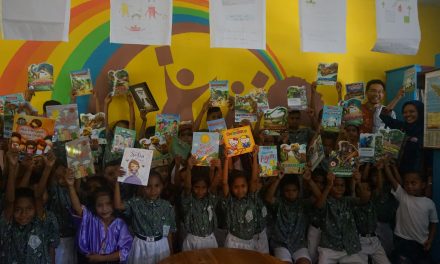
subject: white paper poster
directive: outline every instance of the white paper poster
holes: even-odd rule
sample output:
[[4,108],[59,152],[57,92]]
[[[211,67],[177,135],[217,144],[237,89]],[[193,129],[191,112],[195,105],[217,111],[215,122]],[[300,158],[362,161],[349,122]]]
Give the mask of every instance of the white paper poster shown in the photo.
[[300,16],[301,38],[301,50],[304,52],[341,53],[346,53],[346,0],[300,0]]
[[376,26],[377,36],[376,43],[372,50],[378,52],[398,54],[411,55],[417,54],[421,37],[418,16],[417,0],[376,0]]
[[40,0],[36,1],[22,0],[2,0],[2,16],[3,38],[7,40],[24,40],[47,41],[68,41],[70,17],[70,0]]
[[266,49],[266,0],[210,0],[210,35],[211,47],[230,48],[261,49]]
[[153,45],[171,45],[172,17],[172,0],[111,0],[110,37],[110,42],[115,43]]

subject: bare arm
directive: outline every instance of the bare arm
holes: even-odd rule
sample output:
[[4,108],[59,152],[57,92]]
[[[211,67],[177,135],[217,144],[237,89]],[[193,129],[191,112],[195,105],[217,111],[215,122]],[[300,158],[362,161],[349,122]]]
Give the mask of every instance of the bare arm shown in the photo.
[[403,98],[404,94],[404,88],[402,87],[398,92],[396,95],[386,107],[387,109],[392,110],[393,110],[400,100]]
[[303,178],[304,182],[308,184],[315,198],[319,199],[320,198],[322,194],[319,188],[313,180],[311,176],[312,174],[310,167],[307,167],[303,175]]
[[217,193],[217,188],[222,178],[222,164],[220,159],[215,159],[211,161],[211,167],[214,167],[215,175],[211,182],[210,191],[212,193]]
[[192,169],[195,163],[196,163],[196,159],[195,156],[191,155],[188,159],[187,171],[184,184],[184,193],[187,197],[188,196],[191,194],[192,182]]
[[396,190],[398,188],[399,184],[399,183],[395,178],[390,168],[389,164],[385,164],[384,168],[385,172],[385,174],[387,178],[390,182],[392,184],[393,190]]
[[203,119],[203,118],[207,112],[208,109],[210,105],[210,99],[208,99],[203,105],[201,110],[198,115],[194,123],[194,131],[199,131],[200,129],[201,123]]
[[17,187],[21,188],[22,187],[29,187],[30,182],[30,178],[32,174],[33,168],[33,160],[31,156],[27,155],[26,156],[23,160],[22,159],[21,166],[24,170],[23,176],[21,178],[17,185]]
[[429,225],[429,232],[428,239],[424,244],[424,249],[425,251],[429,251],[431,249],[432,243],[435,237],[436,229],[436,227],[437,223],[432,223],[432,221]]
[[249,192],[254,193],[258,191],[259,171],[258,156],[259,148],[256,144],[252,153],[252,171],[251,180],[249,186]]
[[265,197],[265,201],[270,204],[274,204],[276,199],[275,198],[275,194],[281,180],[284,176],[284,173],[281,173],[279,177],[274,178],[266,192]]
[[229,188],[228,181],[229,167],[228,169],[229,160],[232,158],[227,158],[224,163],[223,174],[222,184],[223,186],[223,193],[224,197],[227,197],[229,194]]
[[51,152],[51,153],[44,157],[45,166],[40,181],[39,181],[35,191],[35,194],[37,198],[42,197],[47,187],[47,183],[53,168],[55,164],[56,159],[55,155]]
[[111,103],[113,98],[112,97],[110,93],[109,92],[105,98],[104,110],[105,116],[105,120],[106,132],[108,136],[109,134],[111,129],[109,125],[109,109],[110,103]]
[[68,173],[65,175],[64,176],[66,182],[68,186],[69,194],[71,200],[72,208],[77,215],[81,217],[82,217],[83,209],[76,191],[75,186],[75,180],[73,174],[71,170],[68,170]]
[[9,169],[6,188],[6,197],[5,195],[6,203],[6,208],[4,212],[5,216],[8,221],[11,220],[13,213],[14,209],[15,193],[15,184],[18,171],[18,153],[9,151],[7,154],[7,160],[9,165]]
[[326,202],[328,196],[330,192],[333,187],[335,176],[333,173],[329,172],[327,176],[327,184],[324,190],[319,198],[314,205],[318,208],[323,208]]
[[134,102],[133,98],[131,94],[127,94],[126,98],[129,106],[129,114],[130,116],[129,129],[134,130],[135,130],[136,125],[135,124],[135,115]]
[[145,110],[141,110],[140,112],[140,116],[142,120],[142,122],[139,133],[139,139],[145,138],[145,133],[147,121],[147,113],[149,113]]

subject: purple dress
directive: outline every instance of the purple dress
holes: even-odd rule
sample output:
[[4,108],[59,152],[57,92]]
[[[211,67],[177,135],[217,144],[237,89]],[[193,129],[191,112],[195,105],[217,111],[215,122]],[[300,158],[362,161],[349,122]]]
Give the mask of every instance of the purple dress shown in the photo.
[[80,221],[80,226],[78,232],[78,245],[81,253],[85,255],[92,254],[108,255],[117,251],[120,251],[120,262],[125,263],[131,248],[132,242],[132,237],[125,222],[119,218],[115,218],[113,222],[108,226],[107,231],[99,217],[95,215],[84,206],[82,206],[83,210],[83,217],[74,216]]
[[139,185],[142,185],[142,182],[137,175],[139,174],[136,173],[134,174],[132,174],[124,180],[124,183]]

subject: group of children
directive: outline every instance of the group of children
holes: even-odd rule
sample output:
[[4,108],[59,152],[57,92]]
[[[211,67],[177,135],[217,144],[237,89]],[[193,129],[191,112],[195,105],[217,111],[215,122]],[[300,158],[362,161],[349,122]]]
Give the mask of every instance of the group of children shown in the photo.
[[[158,263],[175,252],[218,247],[246,249],[272,255],[286,263],[431,263],[430,251],[438,222],[435,205],[426,195],[430,193],[432,182],[429,167],[429,153],[423,149],[423,103],[413,101],[405,103],[402,110],[404,121],[395,120],[393,113],[394,101],[387,106],[382,106],[384,83],[375,79],[366,85],[366,102],[362,107],[364,122],[362,126],[343,126],[339,135],[320,131],[320,113],[314,109],[307,110],[313,128],[301,127],[301,111],[289,111],[286,133],[273,133],[255,124],[253,131],[257,145],[251,153],[229,158],[212,159],[210,167],[198,167],[193,156],[153,161],[147,186],[120,183],[117,179],[127,173],[121,170],[121,157],[110,153],[108,145],[96,163],[96,175],[76,180],[73,171],[67,168],[63,148],[56,148],[48,154],[21,158],[5,138],[2,145],[4,164],[1,176],[2,190],[0,228],[0,263]],[[373,132],[383,126],[400,129],[407,135],[399,160],[384,157],[374,163],[358,164],[351,178],[336,177],[328,168],[328,155],[336,146],[338,141],[343,139],[357,144],[360,133]],[[279,146],[284,143],[308,143],[321,134],[326,157],[314,171],[307,165],[302,175],[280,173],[277,177],[259,177],[258,146]],[[195,123],[181,122],[178,136],[183,142],[191,143],[193,132],[199,131],[205,113],[207,121],[222,118],[222,110],[206,102]],[[110,140],[115,126],[134,128],[133,102],[129,95],[130,121],[122,120],[106,128]],[[154,128],[146,128],[146,112],[141,111],[141,138],[154,134]],[[105,112],[112,100],[109,95],[105,101]],[[248,121],[230,126],[249,125]],[[312,83],[312,98],[317,91]],[[58,103],[50,100],[46,105]]]

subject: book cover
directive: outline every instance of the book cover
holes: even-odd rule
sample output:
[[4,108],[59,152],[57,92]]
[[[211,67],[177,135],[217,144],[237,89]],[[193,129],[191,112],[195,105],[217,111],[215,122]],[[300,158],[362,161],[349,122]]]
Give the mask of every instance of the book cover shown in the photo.
[[213,81],[209,82],[210,90],[210,98],[211,106],[216,107],[218,107],[227,106],[229,97],[229,90],[228,81],[226,80],[220,80],[218,81]]
[[241,96],[236,94],[235,99],[235,122],[239,123],[240,122],[244,120],[247,120],[251,122],[256,122],[257,118],[257,105],[256,103],[250,95]]
[[76,104],[71,104],[67,105],[55,105],[46,107],[47,116],[52,119],[55,119],[55,133],[57,141],[67,141],[78,138],[80,133],[79,129],[78,110]]
[[375,155],[374,160],[377,161],[382,158],[384,154],[383,143],[383,135],[378,133],[376,134],[375,135]]
[[310,162],[312,171],[316,169],[316,168],[321,162],[325,157],[325,154],[321,136],[319,135],[312,143],[309,148],[307,152],[307,160]]
[[324,131],[333,132],[339,132],[342,118],[342,107],[338,106],[332,106],[324,105],[323,111],[322,122],[322,126]]
[[360,134],[359,143],[359,157],[361,162],[373,162],[375,159],[375,145],[376,141],[375,138],[375,134],[366,133],[362,133]]
[[134,148],[126,148],[123,155],[121,165],[122,168],[125,172],[124,176],[118,178],[118,182],[137,185],[147,186],[149,178],[150,171],[153,158],[153,150],[142,149]]
[[80,124],[81,122],[80,136],[88,136],[93,140],[97,140],[99,145],[100,144],[107,144],[105,122],[105,113],[101,112],[99,112],[95,114],[96,115],[90,113],[84,114],[80,114]]
[[365,96],[365,90],[364,83],[362,82],[356,82],[358,83],[354,83],[346,84],[346,99],[350,99],[355,98],[360,100],[364,100]]
[[2,132],[4,138],[10,138],[12,133],[14,121],[14,117],[18,110],[21,104],[25,103],[25,101],[22,93],[19,93],[15,94],[11,94],[3,96],[0,96],[2,103],[0,107],[2,112],[1,118],[3,127]]
[[93,85],[90,72],[90,69],[83,69],[85,70],[74,71],[70,72],[70,76],[73,95],[78,96],[80,96],[92,94],[93,89]]
[[219,134],[216,132],[194,132],[193,137],[192,148],[191,152],[195,157],[197,161],[195,165],[200,166],[210,166],[211,160],[218,158],[219,152]]
[[152,112],[160,110],[146,82],[142,83],[137,84],[129,86],[129,91],[130,91],[137,105],[139,110],[144,110],[148,112]]
[[112,152],[117,153],[121,153],[123,152],[125,148],[132,148],[134,145],[136,138],[136,131],[119,127],[116,127],[115,131],[114,140],[113,138]]
[[279,173],[278,166],[278,162],[277,147],[275,146],[259,146],[259,151],[258,155],[260,171],[260,177],[266,177],[277,176]]
[[395,129],[380,129],[378,134],[381,134],[383,138],[383,155],[386,155],[394,159],[398,159],[399,157],[399,153],[405,138],[405,133],[399,130]]
[[252,133],[250,126],[246,126],[244,127],[240,127],[226,130],[222,132],[224,144],[227,151],[227,157],[231,157],[243,154],[252,152],[255,145],[254,139]]
[[108,77],[110,85],[111,91],[110,91],[112,96],[115,96],[127,94],[127,93],[129,89],[129,75],[127,71],[123,69],[119,69],[121,70],[110,70],[108,73]]
[[157,114],[156,117],[155,135],[159,137],[159,138],[166,139],[166,136],[177,136],[180,122],[180,115],[178,114]]
[[287,122],[288,112],[287,108],[278,106],[279,107],[277,107],[273,109],[268,109],[264,114],[264,128],[270,130],[279,131],[283,131],[287,129]]
[[38,64],[31,64],[28,68],[28,88],[29,90],[38,91],[51,91],[53,88],[53,65],[46,63],[42,63]]
[[280,157],[281,167],[285,174],[302,174],[304,171],[306,163],[306,152],[307,144],[292,143],[294,144],[282,144],[280,147]]
[[191,145],[190,145],[187,143],[178,138],[179,137],[174,136],[172,138],[170,150],[170,154],[173,158],[177,156],[179,156],[186,160],[191,150]]
[[318,65],[317,84],[320,85],[335,85],[337,81],[338,67],[338,63],[331,63],[329,64],[321,63]]
[[255,101],[257,105],[257,112],[259,113],[263,113],[269,109],[269,105],[267,93],[263,88],[259,88],[252,90],[249,94],[253,101]]
[[226,130],[227,128],[224,118],[222,118],[220,119],[208,121],[207,122],[209,132],[215,132],[219,133],[220,139],[220,144],[223,144],[223,139],[222,132]]
[[287,104],[289,109],[294,110],[306,110],[308,107],[306,88],[305,86],[289,86],[287,89]]
[[329,170],[334,173],[338,177],[352,177],[353,171],[357,168],[357,164],[359,160],[359,153],[358,148],[347,141],[339,141],[338,144],[337,150],[330,153],[329,162]]
[[409,93],[414,92],[416,88],[416,84],[417,74],[415,67],[412,67],[404,71],[404,75],[403,82],[402,86],[403,86],[405,93]]
[[13,132],[19,133],[22,137],[22,139],[35,141],[49,137],[51,138],[54,134],[55,126],[55,121],[54,119],[32,116],[15,114],[14,119]]
[[90,146],[89,139],[86,137],[82,137],[72,141],[66,142],[65,146],[66,150],[68,168],[73,170],[75,179],[81,178],[95,174],[94,163]]
[[358,126],[362,125],[363,121],[363,116],[361,107],[362,103],[359,99],[352,98],[347,100],[343,102],[343,110],[342,121],[344,122],[345,126],[351,125]]

